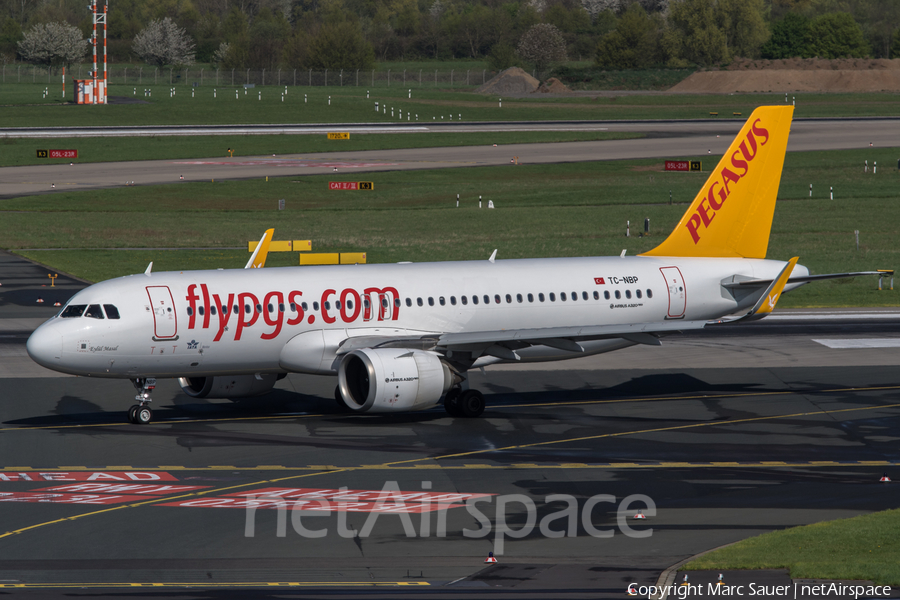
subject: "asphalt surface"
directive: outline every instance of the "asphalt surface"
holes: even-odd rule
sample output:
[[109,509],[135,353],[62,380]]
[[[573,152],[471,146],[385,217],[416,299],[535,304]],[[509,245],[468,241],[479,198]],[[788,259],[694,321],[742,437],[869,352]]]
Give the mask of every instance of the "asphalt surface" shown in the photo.
[[[0,198],[65,191],[197,181],[328,174],[337,169],[341,179],[353,174],[383,171],[508,165],[514,156],[522,164],[557,163],[582,161],[651,158],[681,158],[706,155],[722,155],[744,122],[739,120],[718,121],[619,122],[511,124],[471,123],[453,125],[453,131],[480,131],[485,133],[485,144],[481,146],[325,153],[270,156],[108,163],[81,163],[0,168]],[[798,120],[793,122],[788,151],[801,151],[863,148],[873,144],[878,147],[896,146],[897,119],[833,119],[829,120]],[[546,144],[514,144],[494,146],[490,134],[495,131],[544,131],[553,129],[600,130],[643,133],[646,137],[640,139]],[[179,128],[184,135],[205,134],[217,128]],[[423,131],[447,131],[448,126],[413,127],[410,135]],[[248,135],[255,131],[268,132],[265,127],[244,126]],[[359,125],[373,129],[391,126]],[[344,132],[348,126],[333,126]],[[9,134],[9,130],[0,130],[0,135]]]
[[[130,382],[57,376],[26,362],[0,372],[0,592],[44,598],[70,594],[119,598],[360,597],[623,598],[628,584],[655,585],[664,570],[695,554],[771,530],[897,507],[896,485],[878,482],[883,473],[900,478],[900,321],[896,309],[848,311],[783,311],[755,325],[723,327],[665,339],[662,348],[647,347],[532,368],[496,367],[473,375],[473,385],[485,392],[489,408],[480,420],[452,419],[439,409],[414,414],[358,416],[339,413],[333,402],[333,378],[290,375],[267,396],[243,402],[191,399],[172,381],[162,379],[154,394],[155,422],[146,426],[127,425],[124,413],[135,395]],[[46,268],[0,254],[0,348],[5,359],[23,356],[28,331],[54,311],[33,296],[71,293],[81,285],[74,279],[48,289]],[[372,504],[340,506],[341,502],[363,502],[384,488],[413,493],[487,494],[472,510],[458,503],[442,511],[410,514],[407,523],[388,506],[373,521]],[[302,489],[339,510],[316,518],[288,510],[263,509],[247,512],[237,495],[273,488]],[[726,573],[726,583],[792,584],[786,572]],[[511,537],[527,524],[531,501],[536,526],[522,538]],[[692,582],[714,581],[717,574],[696,573]],[[489,551],[497,551],[498,565],[483,564]],[[328,529],[324,537],[308,537],[303,530]],[[467,537],[465,530],[486,532],[487,537]],[[542,533],[539,523],[557,516]],[[334,496],[344,487],[355,497]],[[572,502],[574,514],[558,514]],[[645,497],[626,507],[624,498]],[[633,519],[640,508],[649,518]]]

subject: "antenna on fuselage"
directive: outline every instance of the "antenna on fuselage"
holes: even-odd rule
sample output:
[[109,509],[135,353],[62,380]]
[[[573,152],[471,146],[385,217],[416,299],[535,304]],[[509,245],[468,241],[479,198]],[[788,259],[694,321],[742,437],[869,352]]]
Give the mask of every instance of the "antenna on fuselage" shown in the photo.
[[494,263],[498,251],[496,248],[491,255],[489,259],[489,262]]
[[146,276],[150,276],[151,274],[153,263],[153,261],[151,261],[146,269],[144,273]]

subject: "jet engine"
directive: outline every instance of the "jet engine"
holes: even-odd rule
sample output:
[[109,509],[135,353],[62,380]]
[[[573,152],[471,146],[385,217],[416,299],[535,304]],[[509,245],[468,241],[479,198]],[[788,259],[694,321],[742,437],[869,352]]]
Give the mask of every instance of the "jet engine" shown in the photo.
[[182,377],[178,379],[180,385],[184,393],[191,397],[200,398],[239,398],[259,395],[269,392],[278,380],[284,377],[284,374],[258,374],[253,375],[218,376],[208,377]]
[[398,348],[362,349],[350,352],[343,358],[338,371],[340,393],[349,409],[359,412],[395,412],[421,410],[435,406],[451,386],[453,379],[448,366],[442,362],[438,354],[431,352]]

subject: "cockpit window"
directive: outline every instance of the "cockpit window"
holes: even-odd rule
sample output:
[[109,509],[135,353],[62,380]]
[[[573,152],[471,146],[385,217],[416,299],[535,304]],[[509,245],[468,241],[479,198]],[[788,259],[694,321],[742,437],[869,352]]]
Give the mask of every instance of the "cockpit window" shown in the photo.
[[61,318],[72,318],[81,317],[88,305],[69,305],[64,309],[60,315]]
[[103,307],[106,313],[107,318],[112,319],[119,319],[120,317],[117,307],[113,305],[109,304],[104,304]]
[[103,319],[104,316],[99,304],[95,304],[93,305],[89,305],[84,314],[85,317],[93,318],[98,319]]

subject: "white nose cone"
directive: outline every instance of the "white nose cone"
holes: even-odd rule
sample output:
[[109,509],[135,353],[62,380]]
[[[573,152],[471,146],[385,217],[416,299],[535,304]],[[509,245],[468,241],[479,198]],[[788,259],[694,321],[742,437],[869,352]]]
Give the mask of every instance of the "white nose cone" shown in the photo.
[[37,363],[45,367],[52,369],[56,369],[59,367],[62,350],[62,336],[56,328],[51,324],[43,324],[35,330],[29,338],[26,344],[26,349],[30,357]]

